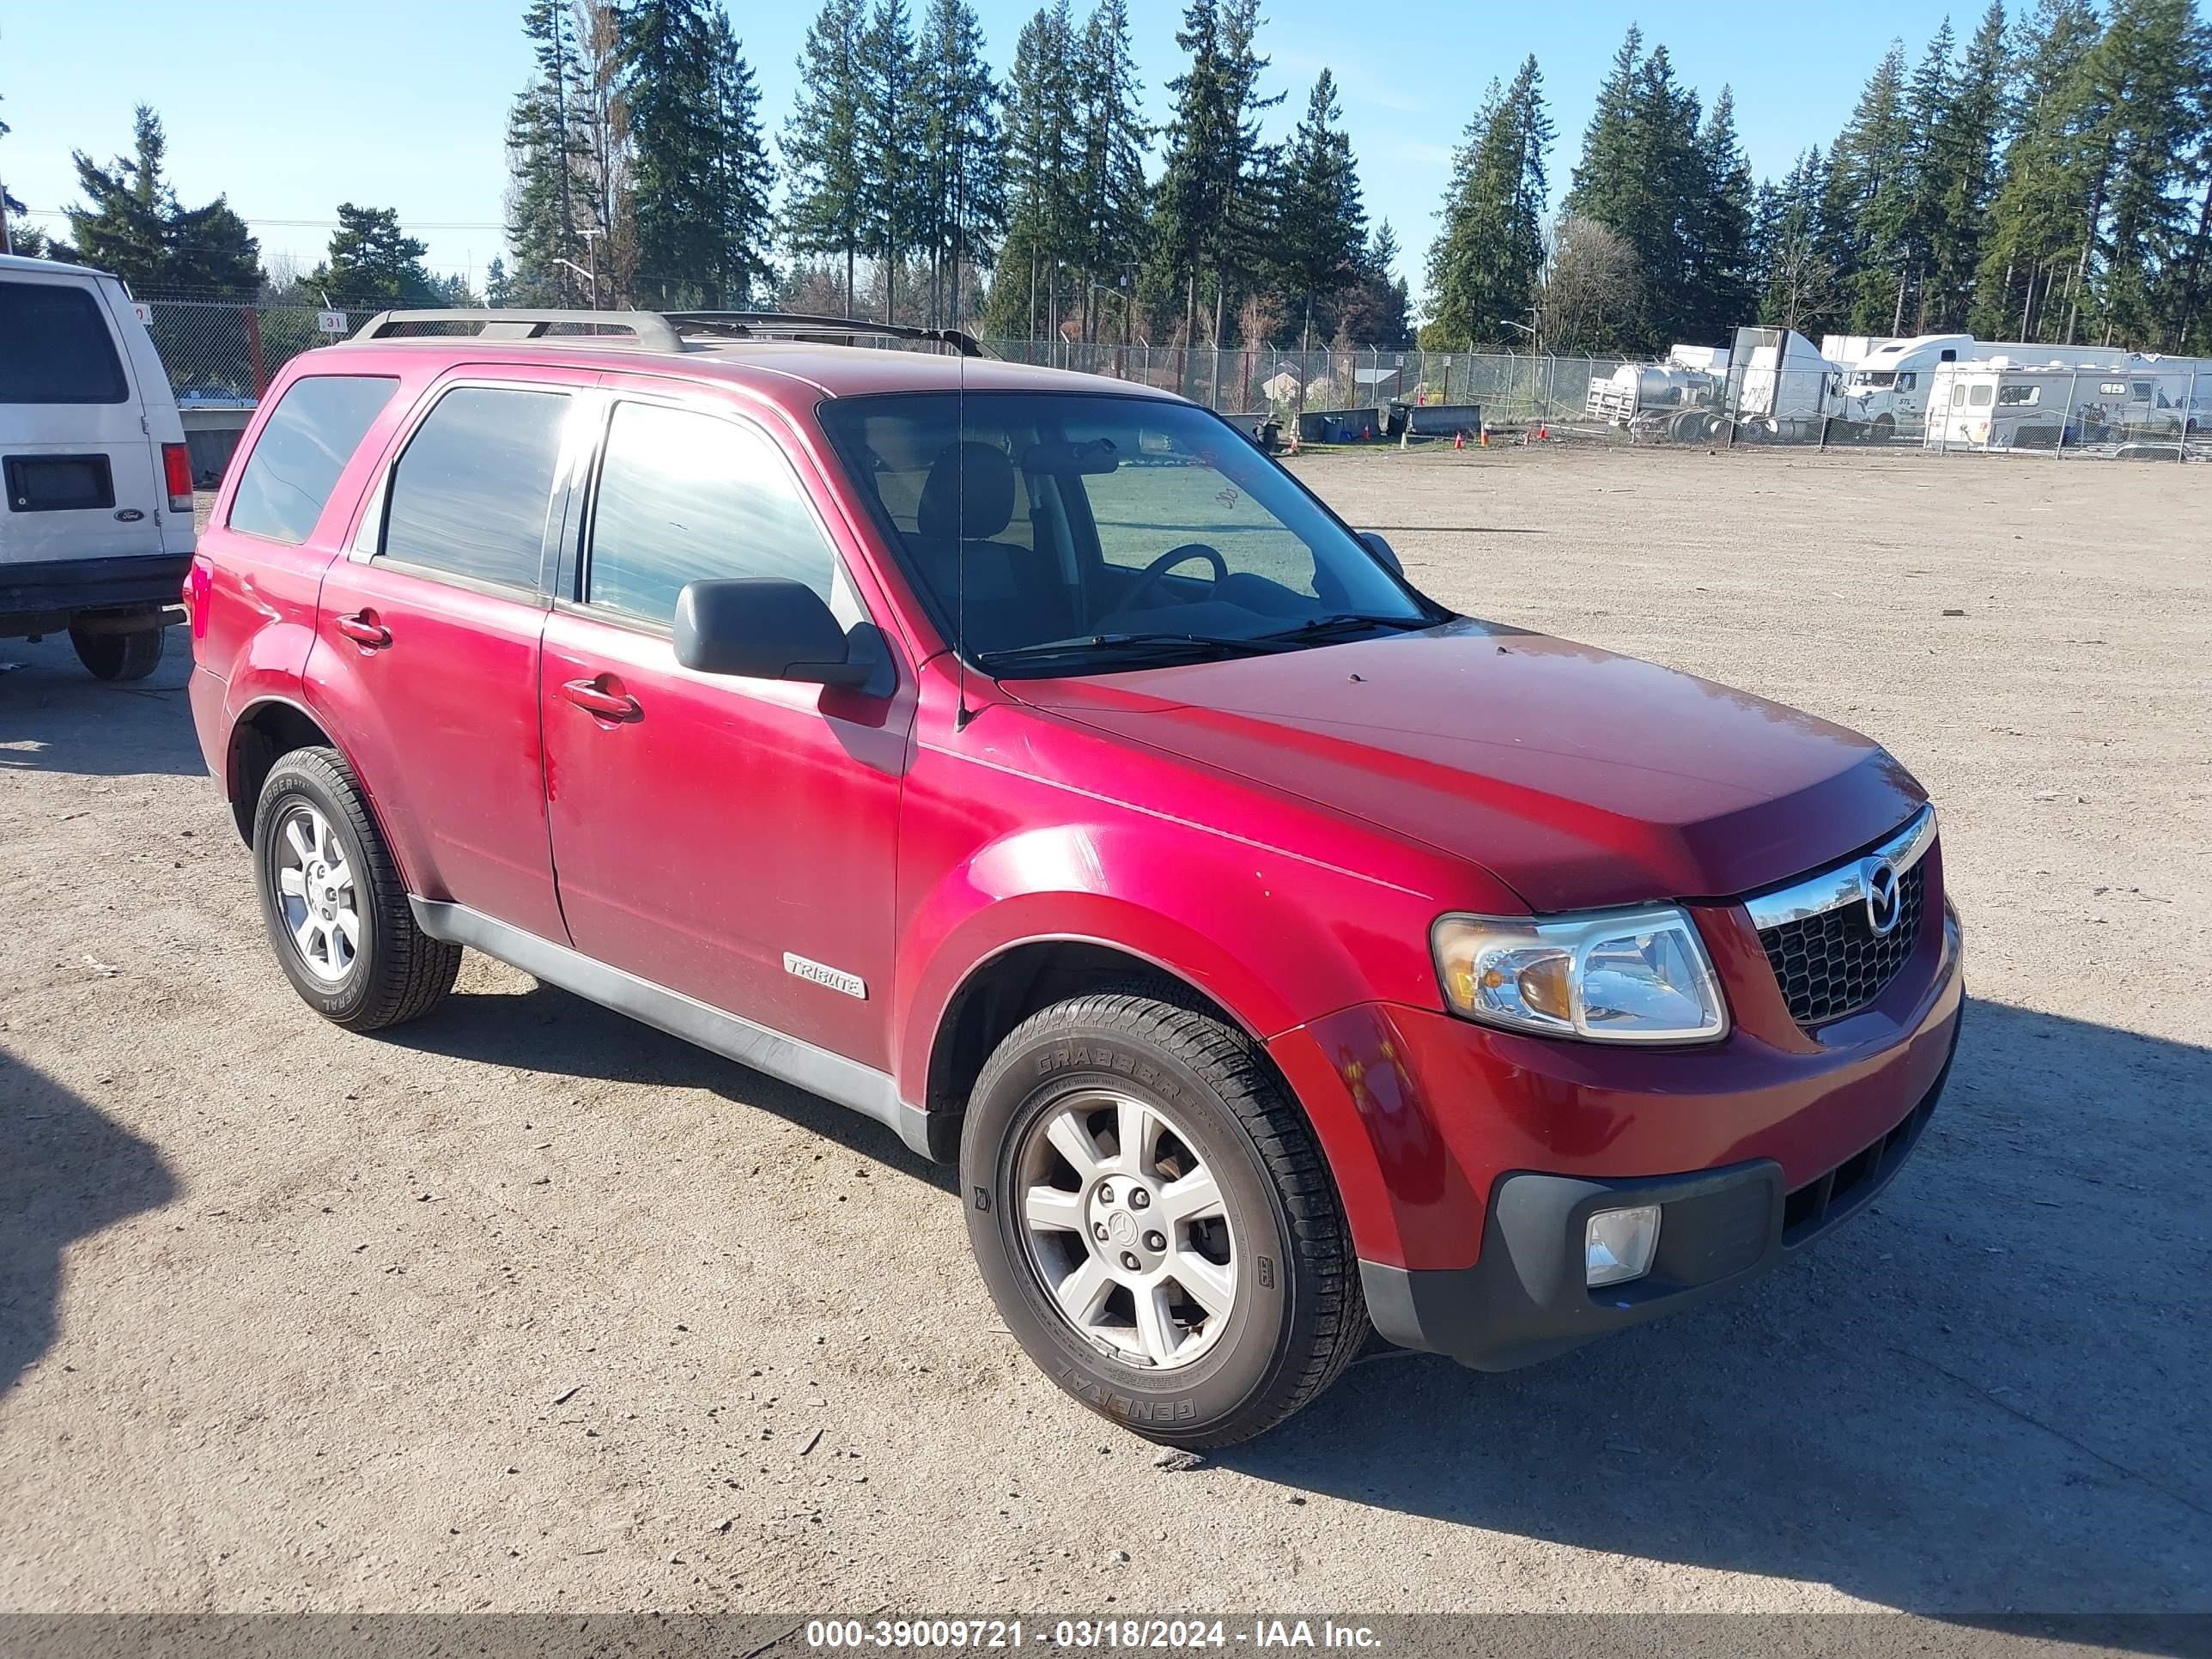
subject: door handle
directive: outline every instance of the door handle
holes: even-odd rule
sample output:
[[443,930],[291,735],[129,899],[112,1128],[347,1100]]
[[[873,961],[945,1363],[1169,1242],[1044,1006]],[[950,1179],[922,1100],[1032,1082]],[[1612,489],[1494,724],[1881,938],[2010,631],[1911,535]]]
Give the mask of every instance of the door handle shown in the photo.
[[364,612],[339,617],[334,625],[343,635],[368,649],[381,649],[392,645],[392,637],[389,630]]
[[606,690],[593,680],[578,679],[562,683],[560,692],[565,699],[601,718],[623,721],[635,720],[641,717],[641,708],[635,699],[622,693]]

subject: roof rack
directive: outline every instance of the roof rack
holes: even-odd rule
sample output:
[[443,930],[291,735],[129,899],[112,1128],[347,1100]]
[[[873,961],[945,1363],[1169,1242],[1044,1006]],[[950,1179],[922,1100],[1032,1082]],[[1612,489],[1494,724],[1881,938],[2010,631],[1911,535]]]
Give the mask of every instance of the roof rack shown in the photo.
[[[678,331],[660,313],[638,311],[603,311],[569,309],[447,308],[387,310],[375,314],[349,338],[356,343],[396,337],[401,325],[431,323],[466,323],[475,325],[475,336],[483,339],[532,340],[545,338],[554,325],[576,325],[592,330],[613,329],[629,331],[641,349],[679,351],[684,348]],[[560,336],[562,343],[580,343],[590,336]]]
[[[830,335],[847,337],[878,337],[947,345],[969,358],[986,355],[975,337],[958,330],[927,328],[860,319],[776,312],[723,310],[672,312],[516,308],[388,309],[370,318],[349,339],[356,343],[406,337],[453,337],[400,334],[401,328],[426,324],[468,324],[477,338],[515,341],[554,339],[562,343],[594,343],[599,331],[626,331],[641,349],[684,351],[685,332],[735,338],[778,338]],[[550,336],[556,325],[588,331]]]
[[676,330],[716,334],[736,338],[769,337],[829,334],[854,337],[872,336],[950,345],[964,356],[979,358],[986,355],[977,339],[960,330],[913,326],[870,319],[804,313],[731,310],[702,310],[659,313]]

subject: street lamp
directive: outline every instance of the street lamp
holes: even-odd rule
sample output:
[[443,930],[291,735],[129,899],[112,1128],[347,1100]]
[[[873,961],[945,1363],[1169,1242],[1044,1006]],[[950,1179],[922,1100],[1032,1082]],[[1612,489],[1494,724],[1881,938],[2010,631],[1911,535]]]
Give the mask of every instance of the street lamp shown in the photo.
[[554,263],[566,267],[576,274],[586,279],[591,297],[590,309],[595,310],[599,308],[595,271],[588,270],[564,257],[554,256]]

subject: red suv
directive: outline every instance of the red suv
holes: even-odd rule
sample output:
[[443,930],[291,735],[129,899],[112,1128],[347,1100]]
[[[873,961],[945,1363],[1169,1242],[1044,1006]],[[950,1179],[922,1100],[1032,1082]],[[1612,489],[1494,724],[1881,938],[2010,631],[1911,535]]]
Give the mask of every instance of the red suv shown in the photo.
[[1261,1432],[1327,1389],[1370,1335],[1504,1370],[1697,1302],[1767,1268],[1865,1205],[1912,1151],[1941,1091],[1960,1021],[1961,950],[1931,806],[1895,759],[1849,730],[1665,668],[1445,611],[1235,428],[1188,402],[1122,383],[927,351],[861,349],[820,319],[506,313],[464,337],[450,316],[396,314],[293,363],[269,392],[221,495],[188,582],[198,734],[246,839],[275,953],[303,998],[330,1020],[366,1032],[429,1012],[469,947],[880,1120],[920,1154],[955,1163],[973,1247],[1007,1326],[1061,1387],[1146,1436],[1203,1448]]

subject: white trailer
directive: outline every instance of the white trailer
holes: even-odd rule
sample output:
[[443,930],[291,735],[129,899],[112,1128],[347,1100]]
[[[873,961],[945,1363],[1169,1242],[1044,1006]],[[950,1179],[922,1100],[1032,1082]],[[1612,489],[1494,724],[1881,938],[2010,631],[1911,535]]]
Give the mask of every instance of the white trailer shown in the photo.
[[1941,333],[1887,341],[1865,353],[1853,368],[1845,386],[1843,413],[1858,436],[1885,441],[1903,434],[1909,437],[1924,428],[1936,372],[1948,363],[2002,361],[2022,367],[2039,363],[2067,368],[2100,368],[2124,367],[2130,357],[2125,349],[1978,341],[1966,333]]
[[2120,365],[2021,363],[2002,358],[1941,364],[1931,378],[1925,447],[1990,450],[2087,448],[2124,455],[2140,446],[2179,453],[2188,437],[2204,428],[2212,412],[2212,374],[2197,360],[2124,355]]

